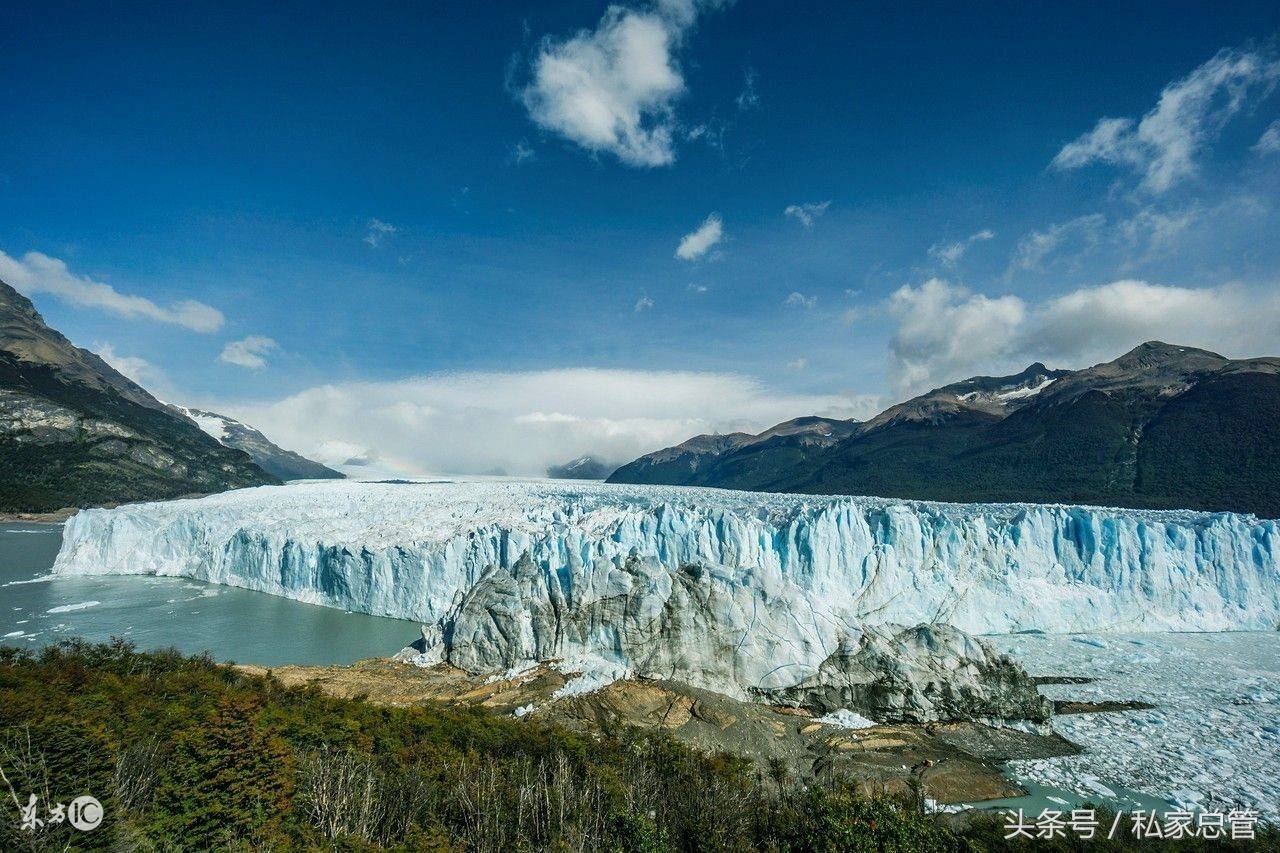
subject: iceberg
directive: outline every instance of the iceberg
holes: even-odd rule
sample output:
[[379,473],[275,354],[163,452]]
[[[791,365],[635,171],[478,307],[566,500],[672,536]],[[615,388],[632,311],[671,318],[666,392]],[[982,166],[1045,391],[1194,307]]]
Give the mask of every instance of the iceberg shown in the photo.
[[500,672],[528,661],[583,658],[635,672],[749,696],[812,682],[824,662],[868,634],[868,627],[943,623],[969,633],[1274,630],[1280,617],[1280,524],[1248,515],[1047,505],[962,505],[868,498],[767,494],[680,487],[484,480],[452,482],[314,482],[244,489],[201,498],[80,511],[67,522],[55,575],[146,574],[180,576],[275,594],[315,604],[420,621],[419,662],[444,660],[473,672]]

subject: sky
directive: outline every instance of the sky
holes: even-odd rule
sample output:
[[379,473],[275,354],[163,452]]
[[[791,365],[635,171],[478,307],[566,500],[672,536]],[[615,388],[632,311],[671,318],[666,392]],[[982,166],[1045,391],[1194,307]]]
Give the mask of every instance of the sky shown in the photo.
[[1062,368],[1099,363],[1153,338],[1244,356],[1280,353],[1280,6],[1275,3],[792,3],[661,0],[647,3],[311,4],[4,3],[0,21],[0,278],[31,296],[50,323],[163,398],[244,418],[281,444],[352,472],[532,474],[585,453],[618,463],[701,432],[752,429],[808,413],[865,418],[896,401],[968,375],[1013,372],[1036,360]]

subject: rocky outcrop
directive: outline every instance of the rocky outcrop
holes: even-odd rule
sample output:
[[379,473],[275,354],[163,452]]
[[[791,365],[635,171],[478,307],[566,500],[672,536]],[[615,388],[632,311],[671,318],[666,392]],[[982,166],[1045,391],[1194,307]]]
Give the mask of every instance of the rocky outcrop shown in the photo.
[[790,687],[753,690],[754,695],[766,701],[822,713],[846,707],[882,722],[921,722],[973,720],[1046,722],[1052,713],[1051,702],[1039,694],[1033,680],[1015,661],[951,625],[924,624],[909,628],[891,625],[865,627],[860,638],[845,638],[813,675]]
[[546,586],[544,575],[525,554],[510,572],[494,566],[459,600],[452,613],[437,626],[424,626],[422,638],[405,658],[421,665],[448,664],[477,675],[505,672],[526,662],[587,655],[610,674],[676,681],[738,697],[797,707],[820,715],[846,707],[883,722],[924,722],[970,720],[1048,720],[1052,707],[1021,668],[979,640],[950,625],[853,626],[810,676],[795,662],[794,642],[781,640],[798,628],[789,614],[801,603],[787,595],[771,596],[760,586],[736,582],[703,566],[687,565],[673,573],[633,555],[600,596],[578,601]]

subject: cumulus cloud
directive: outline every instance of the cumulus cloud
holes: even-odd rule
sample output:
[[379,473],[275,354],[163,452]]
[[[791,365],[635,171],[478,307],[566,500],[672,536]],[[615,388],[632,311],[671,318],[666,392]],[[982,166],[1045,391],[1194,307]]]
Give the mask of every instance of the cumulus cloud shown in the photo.
[[100,309],[127,319],[143,319],[185,327],[195,332],[208,333],[218,330],[224,324],[224,317],[216,308],[194,300],[181,300],[165,308],[146,298],[121,293],[109,285],[71,272],[64,261],[36,252],[28,252],[18,260],[0,251],[0,279],[25,295],[48,293],[76,307]]
[[985,363],[1006,354],[1009,341],[1025,321],[1026,309],[1022,300],[1015,296],[988,297],[933,277],[916,288],[905,284],[890,296],[888,310],[898,326],[890,342],[892,379],[897,390],[904,395],[929,388],[941,378],[959,378],[974,365]]
[[949,266],[956,264],[973,244],[990,240],[997,236],[992,229],[983,229],[961,240],[939,242],[930,247],[928,251],[929,255],[939,261]]
[[118,372],[139,385],[145,386],[159,378],[162,374],[155,366],[145,359],[134,356],[128,356],[118,352],[113,344],[100,342],[94,345],[93,351]]
[[723,239],[723,222],[721,216],[717,213],[712,213],[700,224],[698,228],[683,237],[678,246],[674,256],[682,260],[691,261],[702,257]]
[[806,228],[811,228],[815,219],[822,216],[831,204],[830,200],[821,202],[796,204],[788,205],[783,212],[785,216],[796,219]]
[[540,475],[547,466],[588,454],[605,461],[620,463],[703,432],[757,431],[805,412],[835,417],[869,417],[876,401],[852,395],[802,395],[782,393],[751,378],[733,374],[582,369],[563,369],[532,372],[447,374],[388,381],[333,384],[315,387],[273,403],[236,404],[230,401],[206,401],[206,406],[252,423],[283,445],[335,465],[357,457],[373,468],[410,475],[481,473],[500,469],[518,475]]
[[1184,77],[1165,86],[1155,107],[1138,121],[1128,118],[1102,118],[1093,129],[1061,148],[1050,165],[1061,170],[1075,169],[1097,162],[1130,167],[1141,176],[1140,188],[1152,194],[1162,193],[1196,173],[1199,153],[1246,104],[1251,96],[1268,94],[1280,77],[1280,60],[1258,52],[1225,49]]
[[1271,154],[1280,152],[1280,120],[1276,120],[1270,124],[1259,139],[1252,148],[1255,153],[1262,154]]
[[378,219],[374,218],[368,221],[364,242],[374,248],[378,248],[382,246],[386,239],[396,234],[399,230],[396,226]]
[[644,9],[610,5],[594,30],[583,30],[566,39],[544,38],[531,64],[531,78],[519,95],[533,122],[560,135],[594,153],[608,152],[631,166],[660,166],[674,162],[675,104],[686,90],[679,55],[700,11],[717,3],[694,0],[662,0]]
[[259,370],[266,366],[266,355],[279,347],[273,339],[268,337],[255,335],[244,338],[240,340],[227,343],[219,356],[219,361],[255,370]]
[[1244,356],[1273,352],[1280,341],[1280,291],[1234,285],[1200,288],[1179,287],[1129,279],[1079,289],[1032,304],[1015,295],[991,297],[933,278],[918,287],[903,286],[890,298],[889,309],[898,325],[890,343],[891,373],[897,392],[905,396],[979,373],[1016,371],[1035,359],[1059,366],[1080,367],[1114,358],[1145,340],[1156,339]]
[[786,298],[783,303],[786,307],[797,308],[808,310],[816,306],[817,300],[817,296],[813,295],[806,295],[799,292],[792,292]]

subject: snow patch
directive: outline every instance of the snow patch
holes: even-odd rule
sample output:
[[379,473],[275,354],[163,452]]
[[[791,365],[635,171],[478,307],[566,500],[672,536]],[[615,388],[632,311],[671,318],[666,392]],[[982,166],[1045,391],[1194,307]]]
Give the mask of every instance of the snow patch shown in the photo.
[[617,681],[629,677],[631,673],[630,666],[592,656],[574,656],[576,657],[553,663],[553,667],[559,671],[568,675],[578,675],[552,693],[551,700],[584,695],[595,692]]
[[850,729],[866,729],[880,724],[846,708],[840,708],[822,717],[817,718],[814,722]]

